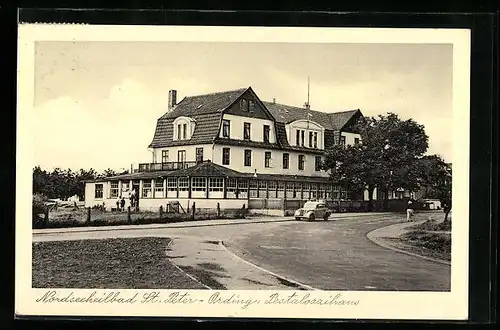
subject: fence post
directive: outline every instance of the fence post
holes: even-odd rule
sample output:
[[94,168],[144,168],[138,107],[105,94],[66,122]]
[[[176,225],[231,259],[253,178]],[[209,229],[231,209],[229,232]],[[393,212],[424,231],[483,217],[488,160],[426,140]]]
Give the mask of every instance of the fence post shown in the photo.
[[45,208],[44,217],[44,221],[43,219],[44,225],[44,227],[47,226],[47,225],[49,221],[49,212],[48,207],[46,210]]
[[127,211],[127,219],[129,224],[131,224],[131,208],[132,207],[128,206]]
[[195,218],[195,202],[193,202],[192,207],[192,220],[196,219]]
[[87,210],[87,216],[86,220],[87,224],[89,224],[91,220],[91,207],[88,207]]
[[163,207],[164,206],[160,205],[159,210],[159,218],[161,221],[163,214]]
[[217,218],[220,218],[220,203],[217,203]]

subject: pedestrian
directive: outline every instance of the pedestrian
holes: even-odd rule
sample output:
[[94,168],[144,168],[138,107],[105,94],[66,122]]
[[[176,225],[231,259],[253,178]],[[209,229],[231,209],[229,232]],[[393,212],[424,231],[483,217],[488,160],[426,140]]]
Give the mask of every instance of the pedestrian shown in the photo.
[[413,220],[411,220],[412,215],[413,217],[414,211],[412,207],[412,202],[411,200],[409,201],[408,202],[407,211],[406,209],[407,216],[406,220],[409,222]]
[[120,201],[121,211],[124,211],[125,209],[125,200],[122,196]]
[[120,197],[117,197],[116,204],[117,208],[116,206],[116,211],[119,211],[120,209]]
[[133,190],[129,193],[130,205],[133,208],[135,204],[134,205],[135,195],[135,189],[131,189]]

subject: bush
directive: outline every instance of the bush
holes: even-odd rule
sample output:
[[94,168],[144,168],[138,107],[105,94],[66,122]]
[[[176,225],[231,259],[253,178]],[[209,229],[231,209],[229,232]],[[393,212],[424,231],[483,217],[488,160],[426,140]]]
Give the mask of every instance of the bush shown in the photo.
[[48,198],[45,195],[36,193],[33,195],[32,206],[32,224],[33,228],[39,228],[44,226],[46,222],[45,215],[47,211],[47,207],[46,203],[48,202]]

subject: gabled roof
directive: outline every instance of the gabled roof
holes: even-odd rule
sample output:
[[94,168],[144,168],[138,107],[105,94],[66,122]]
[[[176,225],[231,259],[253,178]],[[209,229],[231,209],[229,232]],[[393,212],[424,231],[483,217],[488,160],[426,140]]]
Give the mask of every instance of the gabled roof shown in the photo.
[[[204,144],[211,144],[217,137],[219,132],[222,112],[229,107],[243,95],[246,91],[252,91],[251,87],[247,87],[228,91],[185,97],[171,110],[166,113],[158,119],[153,139],[149,147],[156,148],[168,146]],[[285,125],[296,120],[307,120],[309,112],[309,119],[324,127],[328,131],[336,131],[340,130],[356,115],[362,115],[359,109],[341,112],[329,113],[312,110],[307,111],[306,109],[298,107],[264,101],[262,103],[276,121],[276,132],[279,145],[286,148],[291,148],[286,138]],[[173,121],[180,116],[186,116],[192,118],[196,121],[195,129],[190,140],[185,140],[173,141]]]
[[345,125],[356,113],[361,111],[359,109],[340,112],[329,113],[312,110],[307,111],[306,109],[277,103],[267,102],[263,102],[267,108],[278,122],[285,124],[287,124],[297,120],[307,120],[309,115],[309,120],[316,122],[328,130],[341,130]]
[[[219,125],[222,111],[234,103],[248,88],[240,88],[240,89],[215,93],[186,97],[182,100],[171,110],[166,113],[158,119],[153,139],[149,147],[155,148],[157,147],[196,144],[211,143],[214,138],[218,135]],[[188,116],[196,121],[195,129],[190,140],[185,140],[173,141],[173,121],[180,116]]]
[[188,116],[190,117],[205,114],[219,113],[229,106],[245,92],[249,88],[241,88],[239,89],[207,94],[186,97],[179,102],[174,108],[163,115],[160,119],[172,118],[176,118],[180,116]]

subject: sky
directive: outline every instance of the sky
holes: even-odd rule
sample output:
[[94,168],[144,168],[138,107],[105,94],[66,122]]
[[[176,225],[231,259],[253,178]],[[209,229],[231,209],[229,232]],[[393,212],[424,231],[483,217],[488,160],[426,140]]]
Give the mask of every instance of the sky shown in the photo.
[[302,107],[307,100],[307,81],[310,76],[310,99],[311,109],[327,112],[360,109],[365,116],[375,116],[393,111],[403,119],[411,118],[424,125],[429,138],[428,154],[437,154],[452,163],[452,44],[352,44],[183,42],[98,42],[38,41],[35,46],[35,93],[34,108],[36,121],[35,144],[35,162],[45,169],[57,168],[130,169],[130,165],[151,161],[151,154],[147,147],[152,140],[157,119],[166,112],[169,90],[176,89],[178,101],[187,96],[229,90],[251,86],[261,100],[270,101],[274,98],[279,103]]

